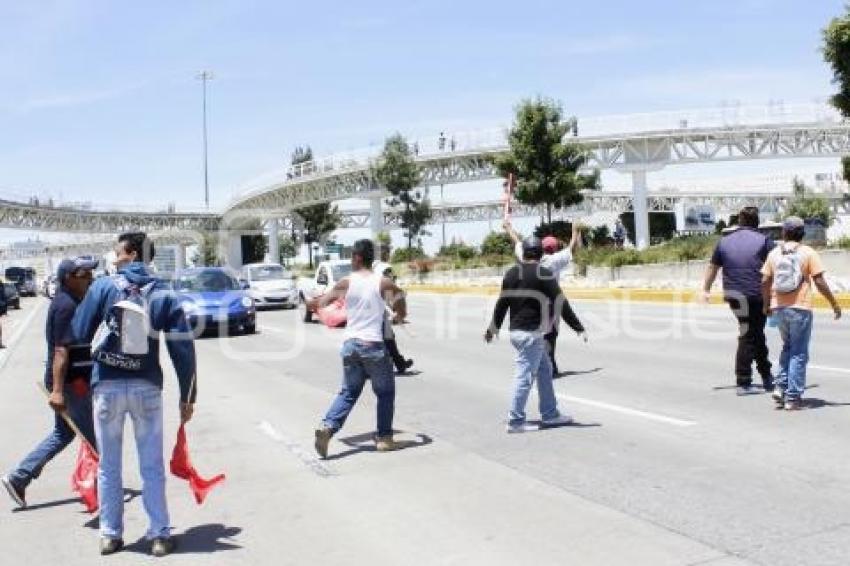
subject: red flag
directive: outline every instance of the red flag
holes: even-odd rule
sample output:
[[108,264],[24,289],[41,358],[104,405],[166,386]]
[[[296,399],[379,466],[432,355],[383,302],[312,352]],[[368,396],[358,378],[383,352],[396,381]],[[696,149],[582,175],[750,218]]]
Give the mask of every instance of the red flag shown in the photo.
[[211,489],[225,480],[225,474],[220,474],[210,479],[205,479],[200,476],[192,464],[190,458],[184,425],[179,428],[176,442],[170,463],[170,467],[172,474],[182,479],[188,480],[191,489],[198,504],[202,504]]
[[95,512],[99,508],[97,488],[97,474],[99,463],[99,459],[97,454],[87,442],[81,441],[76,464],[71,480],[71,484],[72,490],[78,493],[89,513]]

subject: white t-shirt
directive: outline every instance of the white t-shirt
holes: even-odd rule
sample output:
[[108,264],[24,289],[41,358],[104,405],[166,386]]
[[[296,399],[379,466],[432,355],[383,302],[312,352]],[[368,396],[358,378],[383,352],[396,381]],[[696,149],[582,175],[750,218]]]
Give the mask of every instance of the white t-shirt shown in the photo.
[[[559,280],[564,269],[569,265],[572,260],[572,253],[568,247],[567,247],[553,254],[544,254],[540,260],[540,264],[550,270],[554,275],[557,280]],[[518,242],[515,247],[515,254],[519,261],[523,260],[522,242]]]
[[348,288],[345,299],[347,318],[345,334],[345,339],[356,339],[369,342],[383,342],[383,328],[385,316],[385,303],[381,294],[381,283],[383,278],[380,274],[355,272],[350,275]]

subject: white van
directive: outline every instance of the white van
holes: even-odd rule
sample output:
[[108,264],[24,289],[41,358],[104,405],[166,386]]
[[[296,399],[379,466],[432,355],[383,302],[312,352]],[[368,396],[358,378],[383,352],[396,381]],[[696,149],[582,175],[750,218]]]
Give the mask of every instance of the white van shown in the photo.
[[254,300],[257,307],[274,307],[297,308],[299,295],[296,288],[294,275],[278,263],[254,263],[242,266],[240,278],[246,291]]

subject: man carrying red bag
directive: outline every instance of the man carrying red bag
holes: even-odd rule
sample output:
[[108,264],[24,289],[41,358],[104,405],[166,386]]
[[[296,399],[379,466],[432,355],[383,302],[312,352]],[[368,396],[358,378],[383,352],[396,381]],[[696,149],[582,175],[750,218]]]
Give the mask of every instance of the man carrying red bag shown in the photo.
[[49,308],[46,325],[47,355],[45,382],[49,395],[49,404],[56,412],[53,429],[43,441],[13,470],[0,478],[2,484],[14,502],[21,508],[26,508],[26,490],[33,479],[38,478],[45,465],[70,444],[76,436],[74,431],[58,412],[65,410],[90,445],[96,445],[92,419],[92,400],[89,385],[91,366],[90,348],[88,344],[76,343],[71,328],[71,322],[78,305],[86,293],[92,281],[92,272],[98,261],[79,258],[71,258],[61,261],[57,271],[59,286]]

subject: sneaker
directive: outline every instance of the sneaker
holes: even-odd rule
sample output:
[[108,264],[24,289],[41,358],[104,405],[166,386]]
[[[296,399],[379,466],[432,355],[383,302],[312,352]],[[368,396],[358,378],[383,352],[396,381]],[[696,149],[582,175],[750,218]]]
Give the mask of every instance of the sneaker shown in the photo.
[[787,399],[784,404],[784,409],[787,411],[797,411],[802,409],[802,401],[798,399]]
[[510,434],[522,433],[540,430],[539,426],[523,422],[524,423],[513,424],[509,423],[506,427],[506,432]]
[[100,540],[100,555],[110,555],[116,553],[122,549],[124,544],[122,538],[112,538],[102,537]]
[[27,504],[25,498],[25,490],[17,487],[8,475],[0,476],[0,483],[2,483],[12,500],[21,508],[26,508]]
[[738,385],[736,388],[736,395],[741,396],[753,395],[759,393],[758,389],[752,387],[752,385]]
[[550,419],[544,419],[542,422],[543,426],[548,427],[552,427],[571,424],[573,422],[573,418],[569,415],[563,413],[558,416],[554,418]]
[[315,441],[314,446],[319,456],[323,459],[327,457],[329,441],[333,435],[333,431],[327,427],[323,427],[315,430]]
[[152,540],[151,554],[156,557],[163,557],[173,552],[176,547],[176,542],[174,538],[169,536],[170,537],[159,537]]
[[775,403],[777,404],[778,408],[783,408],[785,400],[784,397],[784,392],[780,387],[775,387],[773,391],[771,392],[771,396]]
[[408,370],[413,366],[414,362],[412,359],[407,359],[404,363],[404,370],[402,371],[406,371]]
[[379,436],[375,438],[376,446],[376,450],[379,452],[387,452],[395,450],[398,448],[398,444],[394,440],[392,436]]

